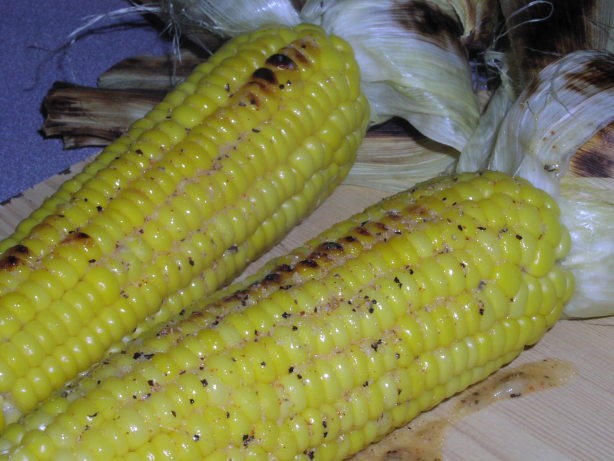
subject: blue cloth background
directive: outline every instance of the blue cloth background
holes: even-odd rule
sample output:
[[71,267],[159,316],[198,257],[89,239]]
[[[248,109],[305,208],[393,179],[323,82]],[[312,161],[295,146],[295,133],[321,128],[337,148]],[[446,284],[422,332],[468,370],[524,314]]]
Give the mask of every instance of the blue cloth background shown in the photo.
[[113,19],[107,18],[98,22],[89,32],[68,46],[70,33],[87,22],[89,17],[106,13],[131,6],[128,0],[0,0],[0,201],[6,200],[98,151],[99,149],[64,150],[61,140],[44,138],[39,132],[44,120],[41,110],[41,102],[55,80],[61,80],[83,85],[95,86],[98,75],[123,58],[141,54],[159,55],[171,52],[171,43],[161,38],[158,30],[136,13]]

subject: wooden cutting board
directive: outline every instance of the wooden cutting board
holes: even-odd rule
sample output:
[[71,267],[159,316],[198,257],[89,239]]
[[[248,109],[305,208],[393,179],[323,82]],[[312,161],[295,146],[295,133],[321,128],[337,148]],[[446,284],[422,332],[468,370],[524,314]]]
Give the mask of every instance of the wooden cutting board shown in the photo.
[[[433,461],[528,460],[551,461],[574,460],[600,461],[614,460],[614,317],[581,321],[562,320],[534,347],[526,351],[516,360],[483,383],[479,384],[426,413],[357,457],[362,460],[416,460]],[[295,229],[273,250],[249,267],[252,272],[263,260],[286,252],[335,222],[346,217],[383,197],[385,192],[363,187],[343,185],[311,216]],[[0,238],[8,235],[19,222],[70,175],[81,169],[80,163],[66,173],[55,176],[5,203],[0,206]]]

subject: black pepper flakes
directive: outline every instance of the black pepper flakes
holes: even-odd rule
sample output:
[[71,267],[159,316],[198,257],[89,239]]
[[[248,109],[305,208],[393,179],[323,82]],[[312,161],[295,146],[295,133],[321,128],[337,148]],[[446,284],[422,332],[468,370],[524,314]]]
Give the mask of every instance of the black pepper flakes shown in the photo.
[[249,434],[244,434],[242,437],[242,443],[244,447],[246,447],[254,440],[254,436]]
[[143,359],[148,360],[149,360],[154,357],[155,354],[151,353],[147,354],[148,353],[139,352],[137,352],[133,354],[133,359],[136,360],[143,358]]

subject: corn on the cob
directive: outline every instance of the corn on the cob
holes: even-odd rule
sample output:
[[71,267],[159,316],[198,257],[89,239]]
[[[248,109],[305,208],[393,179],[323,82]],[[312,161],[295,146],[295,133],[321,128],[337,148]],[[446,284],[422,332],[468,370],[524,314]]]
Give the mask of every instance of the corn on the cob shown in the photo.
[[351,48],[342,39],[327,35],[318,26],[300,25],[294,28],[267,28],[232,39],[143,119],[135,123],[127,135],[105,149],[86,171],[67,183],[4,242],[0,267],[0,425],[33,408],[50,393],[101,358],[110,346],[142,326],[143,320],[158,321],[220,287],[273,244],[322,201],[347,174],[368,124],[369,104],[361,92],[359,73]]
[[556,263],[568,253],[569,235],[559,221],[559,209],[552,198],[527,182],[500,173],[464,174],[433,180],[396,195],[335,226],[288,255],[270,261],[258,274],[213,295],[206,307],[196,307],[140,337],[18,423],[9,426],[0,442],[0,452],[10,459],[247,459],[344,459],[449,396],[482,379],[517,356],[528,345],[535,343],[558,318],[574,287],[573,276]]

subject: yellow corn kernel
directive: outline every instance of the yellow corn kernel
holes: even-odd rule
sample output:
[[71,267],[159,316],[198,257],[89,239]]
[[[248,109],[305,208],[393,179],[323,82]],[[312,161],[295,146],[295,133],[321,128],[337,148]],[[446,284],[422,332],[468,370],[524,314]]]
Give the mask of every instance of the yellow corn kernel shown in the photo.
[[[270,247],[328,196],[347,174],[368,124],[369,105],[360,88],[360,76],[351,48],[340,39],[328,36],[318,26],[302,25],[295,28],[262,29],[228,41],[122,137],[102,151],[83,172],[67,182],[0,245],[0,337],[6,350],[14,350],[36,374],[36,383],[27,381],[27,369],[2,353],[0,359],[0,395],[11,414],[3,417],[8,424],[21,412],[28,412],[57,388],[94,364],[118,343],[166,319],[225,284]],[[53,320],[63,335],[39,328],[38,315]],[[234,341],[234,333],[226,331],[228,341]]]
[[[525,217],[535,215],[526,209],[547,201],[523,198],[534,197],[527,182],[498,173],[487,172],[440,178],[395,195],[323,233],[294,252],[269,262],[261,272],[212,296],[208,304],[194,307],[138,337],[42,406],[8,427],[0,443],[5,453],[78,453],[91,458],[153,456],[164,451],[161,441],[167,441],[169,453],[181,444],[189,455],[206,459],[272,455],[282,459],[300,457],[346,457],[506,364],[541,337],[560,315],[562,307],[573,291],[573,277],[552,259],[543,260],[537,274],[529,274],[521,263],[525,255],[506,257],[507,233],[525,235],[538,231],[533,240],[554,248],[565,235],[555,206],[536,211],[551,215],[539,229],[489,202],[491,194],[504,194],[523,205]],[[456,224],[454,218],[463,215],[463,245],[456,245],[430,230]],[[466,268],[489,257],[493,260],[480,275],[464,278]],[[384,231],[392,210],[396,215],[394,231]],[[454,203],[428,199],[435,195],[455,196]],[[484,232],[494,223],[506,232]],[[411,245],[412,251],[388,251]],[[532,248],[520,245],[519,252]],[[482,202],[490,203],[480,212]]]

